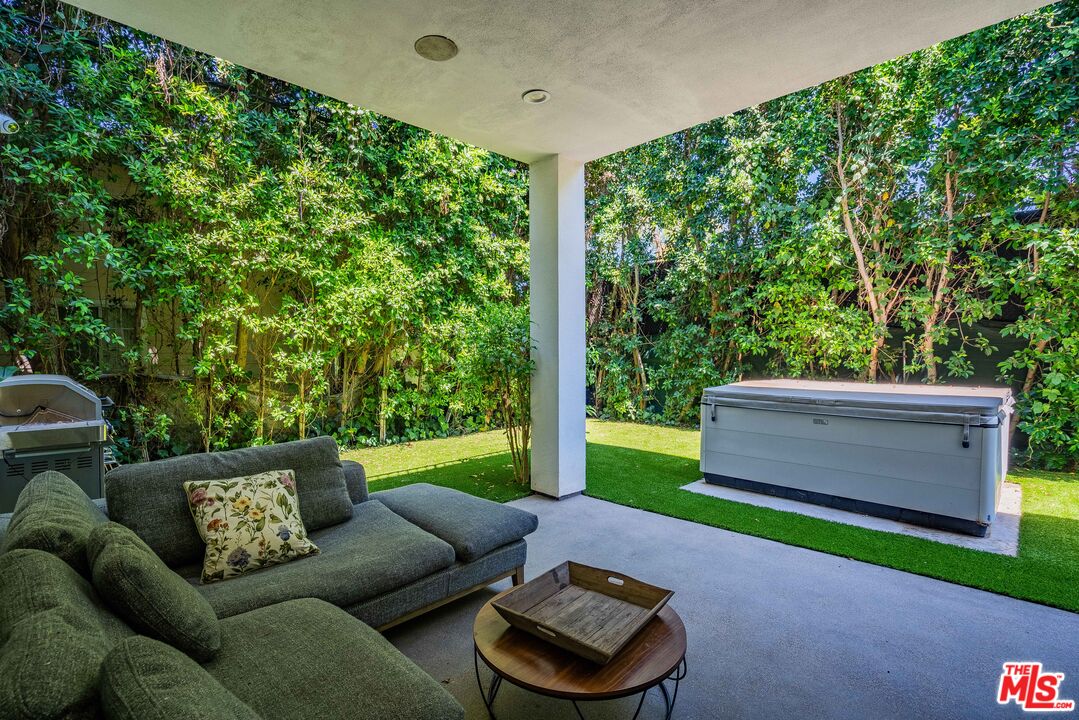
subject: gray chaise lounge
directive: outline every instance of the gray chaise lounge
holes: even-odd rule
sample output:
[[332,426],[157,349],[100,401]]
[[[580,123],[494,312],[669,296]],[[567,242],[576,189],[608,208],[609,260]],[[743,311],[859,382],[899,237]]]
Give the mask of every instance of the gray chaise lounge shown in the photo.
[[302,515],[310,538],[319,546],[321,554],[228,581],[199,586],[221,618],[292,598],[315,597],[337,605],[378,630],[521,571],[527,554],[523,538],[537,527],[535,515],[452,490],[428,485],[410,485],[369,495],[363,468],[357,463],[341,463],[333,438],[323,438],[209,454],[197,454],[120,467],[105,478],[109,518],[133,529],[168,565],[197,585],[204,547],[191,519],[181,483],[190,480],[233,477],[286,467],[295,471]]

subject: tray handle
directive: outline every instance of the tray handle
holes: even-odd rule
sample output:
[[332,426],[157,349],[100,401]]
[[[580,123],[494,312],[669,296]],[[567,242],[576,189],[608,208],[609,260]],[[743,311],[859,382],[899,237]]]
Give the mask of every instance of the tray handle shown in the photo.
[[618,573],[614,572],[606,572],[607,577],[606,579],[609,584],[615,585],[620,587],[624,586],[629,578]]
[[537,622],[535,625],[536,630],[552,638],[557,638],[559,637],[558,633],[546,626]]

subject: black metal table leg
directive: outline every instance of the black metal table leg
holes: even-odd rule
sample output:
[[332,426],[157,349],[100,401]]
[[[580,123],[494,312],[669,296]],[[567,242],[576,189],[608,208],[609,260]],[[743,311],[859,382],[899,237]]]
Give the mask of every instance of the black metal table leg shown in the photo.
[[[648,688],[641,693],[639,701],[631,720],[637,720],[643,706],[643,704],[648,692],[653,688]],[[579,719],[580,720],[586,720],[586,719],[579,705],[577,700],[571,701]]]
[[[664,720],[670,720],[674,713],[674,703],[678,703],[678,693],[679,685],[685,677],[689,669],[684,656],[672,673],[649,688],[645,688],[630,720],[637,720],[644,705],[644,699],[653,688],[659,688],[659,692],[664,695]],[[487,713],[491,720],[495,720],[494,713],[494,699],[502,685],[503,678],[492,669],[491,673],[492,677],[490,686],[485,692],[479,674],[479,650],[473,647],[473,667],[476,671],[476,684],[479,689],[479,694],[483,701],[483,706],[487,708]],[[579,720],[586,720],[584,713],[575,700],[571,702]],[[673,690],[666,689],[668,680],[675,682]]]
[[[663,697],[665,713],[664,720],[671,720],[681,680],[686,677],[688,670],[688,665],[684,656],[673,672],[655,685],[645,689],[642,693],[631,720],[637,720],[642,710],[644,701],[649,691],[658,687]],[[474,649],[474,667],[476,675],[477,684],[486,708],[490,717],[495,720],[495,716],[492,707],[503,678],[496,672],[492,672],[493,678],[487,691],[484,690],[479,671],[479,656],[478,651]],[[577,700],[571,701],[579,720],[586,720]],[[673,689],[669,690],[665,684],[669,681],[673,681]]]
[[[665,720],[671,720],[675,703],[677,699],[678,691],[681,680],[684,679],[688,671],[688,665],[684,656],[673,673],[658,684],[664,697],[666,708]],[[669,693],[666,684],[667,680],[674,680],[673,693]]]
[[487,691],[484,690],[479,671],[479,655],[478,650],[474,648],[474,669],[478,687],[489,716],[491,720],[495,720],[495,716],[493,710],[493,704],[500,688],[503,680],[502,676],[497,673],[492,671],[493,678]]

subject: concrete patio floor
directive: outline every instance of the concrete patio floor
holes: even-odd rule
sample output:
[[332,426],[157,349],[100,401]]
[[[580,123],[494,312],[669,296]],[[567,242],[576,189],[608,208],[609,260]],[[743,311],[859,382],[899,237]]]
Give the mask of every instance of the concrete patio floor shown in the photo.
[[[679,690],[675,718],[752,718],[756,719],[1015,718],[1025,715],[1016,705],[998,706],[994,698],[1002,663],[1015,660],[1041,660],[1046,671],[1065,672],[1062,698],[1079,699],[1079,615],[957,585],[625,507],[580,495],[560,502],[532,496],[511,503],[540,516],[540,529],[529,538],[528,579],[568,559],[621,571],[676,591],[671,603],[687,626],[689,674]],[[477,611],[506,581],[390,631],[386,637],[445,686],[465,707],[469,720],[487,717],[472,672],[471,625]],[[576,718],[569,702],[543,698],[506,683],[494,706],[501,718]],[[635,698],[583,705],[588,720],[632,716]],[[655,690],[648,699],[641,718],[661,717],[661,703]]]

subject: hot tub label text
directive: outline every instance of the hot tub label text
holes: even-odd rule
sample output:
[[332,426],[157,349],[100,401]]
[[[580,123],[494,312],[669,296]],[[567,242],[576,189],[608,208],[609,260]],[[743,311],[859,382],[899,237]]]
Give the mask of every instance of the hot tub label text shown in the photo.
[[1055,672],[1043,672],[1041,662],[1010,662],[1004,663],[998,688],[997,702],[1002,705],[1014,702],[1026,711],[1072,711],[1076,707],[1073,700],[1059,698],[1060,689],[1065,677],[1065,673]]

